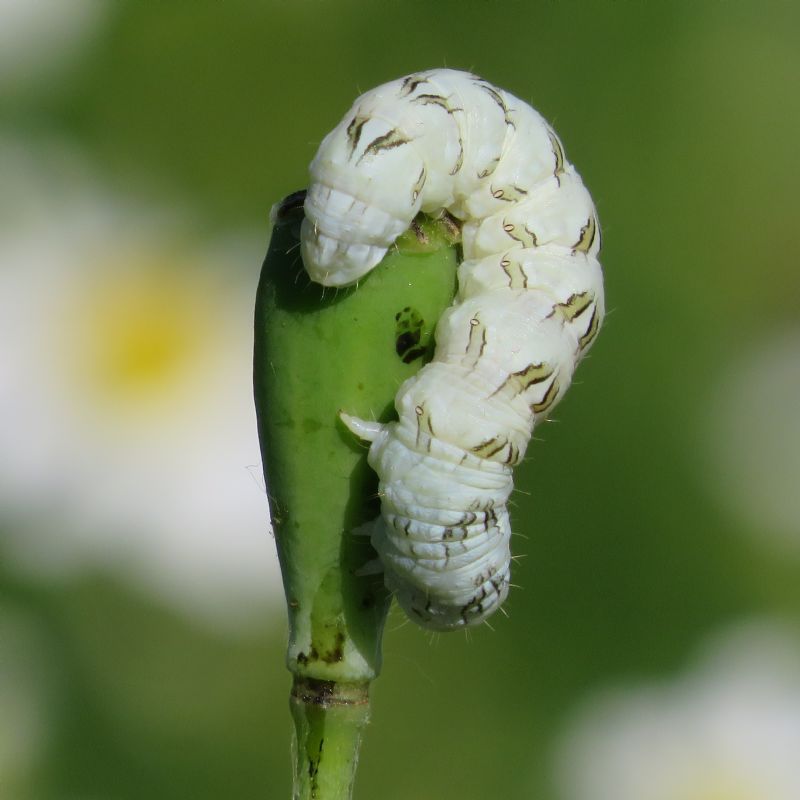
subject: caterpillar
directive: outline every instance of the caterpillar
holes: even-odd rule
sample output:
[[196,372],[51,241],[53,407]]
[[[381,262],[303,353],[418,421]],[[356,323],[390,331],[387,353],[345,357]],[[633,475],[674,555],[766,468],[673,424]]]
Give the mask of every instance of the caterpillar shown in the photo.
[[411,619],[431,630],[450,630],[482,622],[502,605],[509,591],[511,530],[507,502],[513,488],[512,470],[523,458],[535,424],[547,417],[566,392],[577,364],[594,341],[604,315],[600,230],[593,202],[552,128],[531,106],[473,74],[445,68],[408,75],[364,93],[322,142],[312,162],[301,235],[302,258],[311,279],[328,286],[352,285],[369,272],[419,213],[448,214],[461,224],[463,259],[459,266],[456,299],[436,325],[434,359],[400,387],[395,402],[399,420],[385,425],[341,414],[344,423],[370,446],[367,460],[378,476],[382,515],[371,524],[371,541],[381,560],[386,584]]

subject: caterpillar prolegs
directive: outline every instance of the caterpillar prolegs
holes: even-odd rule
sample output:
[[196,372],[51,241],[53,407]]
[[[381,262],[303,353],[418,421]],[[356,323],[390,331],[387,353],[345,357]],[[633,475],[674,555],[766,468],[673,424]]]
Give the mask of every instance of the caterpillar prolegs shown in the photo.
[[410,617],[424,627],[443,631],[481,622],[501,605],[508,593],[511,533],[507,502],[513,488],[512,470],[523,458],[535,424],[545,418],[564,395],[577,363],[595,339],[604,314],[599,225],[591,198],[565,154],[558,136],[536,111],[512,95],[471,74],[446,68],[410,75],[371,90],[358,99],[339,125],[324,139],[312,163],[301,236],[304,265],[313,280],[332,287],[354,283],[372,269],[419,212],[433,214],[445,211],[462,223],[463,262],[459,265],[457,298],[437,324],[434,360],[401,386],[395,402],[400,420],[383,425],[341,415],[353,432],[370,442],[369,461],[380,479],[381,516],[373,525],[372,542],[382,561],[386,583]]

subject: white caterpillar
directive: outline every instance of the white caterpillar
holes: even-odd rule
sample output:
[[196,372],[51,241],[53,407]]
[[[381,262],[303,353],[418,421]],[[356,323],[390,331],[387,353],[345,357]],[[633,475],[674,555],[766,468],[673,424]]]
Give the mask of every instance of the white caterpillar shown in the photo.
[[362,94],[340,124],[324,139],[313,162],[301,238],[304,263],[312,279],[334,287],[353,283],[374,267],[419,211],[432,214],[445,210],[463,223],[463,262],[458,269],[458,298],[437,323],[434,360],[401,386],[395,402],[400,420],[384,425],[341,415],[353,432],[371,442],[369,462],[379,475],[382,511],[372,530],[372,543],[381,557],[387,585],[411,618],[428,629],[447,630],[480,622],[499,607],[508,594],[511,532],[506,502],[513,488],[512,469],[523,457],[535,424],[548,414],[567,390],[577,363],[596,337],[604,311],[599,228],[592,200],[550,126],[529,105],[473,75],[445,68],[414,74]]

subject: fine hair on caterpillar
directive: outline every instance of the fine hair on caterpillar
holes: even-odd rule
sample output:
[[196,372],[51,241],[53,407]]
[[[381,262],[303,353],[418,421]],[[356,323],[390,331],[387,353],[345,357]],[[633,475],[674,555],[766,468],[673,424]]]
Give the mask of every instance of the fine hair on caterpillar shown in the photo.
[[604,315],[599,226],[593,202],[551,126],[526,103],[470,73],[438,68],[407,76],[364,93],[323,141],[313,161],[301,233],[302,258],[312,281],[335,287],[353,284],[375,267],[419,212],[449,215],[461,223],[463,256],[455,301],[437,323],[434,359],[400,387],[394,403],[400,419],[383,425],[342,414],[343,421],[359,437],[370,442],[369,463],[378,475],[382,515],[371,523],[371,540],[383,565],[385,581],[411,619],[426,628],[443,631],[480,623],[501,606],[509,591],[511,530],[508,509],[513,467],[522,460],[536,424],[547,417],[566,392],[577,364],[595,339]]

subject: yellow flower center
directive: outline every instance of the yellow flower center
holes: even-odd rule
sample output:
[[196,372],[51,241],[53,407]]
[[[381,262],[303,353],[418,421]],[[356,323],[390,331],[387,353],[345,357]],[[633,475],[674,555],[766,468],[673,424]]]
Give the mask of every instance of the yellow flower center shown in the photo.
[[123,270],[110,269],[100,274],[87,295],[81,298],[75,323],[78,334],[74,355],[78,358],[77,378],[80,389],[90,388],[96,399],[106,403],[147,404],[162,401],[178,393],[194,370],[199,369],[213,342],[214,330],[212,293],[201,278],[195,281],[190,269],[155,268],[151,260]]

